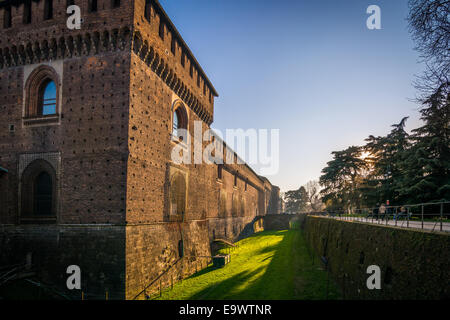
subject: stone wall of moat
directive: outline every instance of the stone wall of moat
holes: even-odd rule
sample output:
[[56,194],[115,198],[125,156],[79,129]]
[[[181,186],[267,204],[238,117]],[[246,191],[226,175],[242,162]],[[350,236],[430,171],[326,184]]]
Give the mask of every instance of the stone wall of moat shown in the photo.
[[[450,277],[450,238],[448,234],[391,227],[308,216],[305,221],[304,234],[313,251],[320,257],[325,257],[328,262],[329,271],[342,290],[344,299],[448,299],[450,295],[449,281]],[[381,289],[369,290],[366,285],[367,278],[371,275],[366,273],[369,265],[378,265],[381,270]]]

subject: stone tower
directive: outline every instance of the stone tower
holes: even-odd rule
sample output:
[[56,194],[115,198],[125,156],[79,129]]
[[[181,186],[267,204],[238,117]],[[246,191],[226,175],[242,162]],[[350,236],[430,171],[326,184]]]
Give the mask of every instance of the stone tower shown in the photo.
[[[162,285],[191,274],[205,265],[210,255],[210,243],[213,238],[237,239],[252,231],[254,221],[268,212],[274,213],[279,190],[245,164],[176,164],[171,159],[171,150],[182,142],[175,132],[183,128],[194,136],[194,122],[199,121],[203,132],[209,129],[214,117],[214,100],[218,95],[202,68],[158,1],[138,0],[33,0],[14,1],[2,0],[0,4],[0,129],[0,266],[24,262],[26,256],[30,257],[38,279],[70,296],[79,296],[79,292],[66,289],[67,269],[68,265],[78,265],[82,271],[82,289],[87,298],[102,298],[107,290],[112,298],[142,298],[156,288],[151,283],[160,276]],[[81,8],[81,29],[69,29],[67,7],[73,5]]]

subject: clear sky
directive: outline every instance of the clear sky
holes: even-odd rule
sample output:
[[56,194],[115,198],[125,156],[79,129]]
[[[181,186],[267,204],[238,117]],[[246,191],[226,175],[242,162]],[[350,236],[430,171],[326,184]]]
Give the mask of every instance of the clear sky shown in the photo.
[[[331,158],[331,151],[341,150],[351,145],[362,145],[366,136],[388,134],[391,124],[397,123],[405,116],[409,116],[407,131],[420,125],[418,107],[412,100],[417,96],[412,84],[415,74],[419,74],[423,68],[419,63],[407,26],[407,0],[279,0],[275,1],[255,0],[159,0],[221,96],[215,100],[215,120],[212,126],[224,132],[228,128],[280,129],[280,169],[277,175],[268,176],[272,183],[280,186],[282,191],[295,189],[320,176],[322,169]],[[381,8],[381,30],[370,30],[366,28],[367,7],[374,4]]]

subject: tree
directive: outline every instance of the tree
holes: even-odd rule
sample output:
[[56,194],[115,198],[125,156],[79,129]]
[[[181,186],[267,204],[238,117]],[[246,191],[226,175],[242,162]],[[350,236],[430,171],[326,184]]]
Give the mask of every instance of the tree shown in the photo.
[[326,204],[328,209],[334,210],[338,209],[351,210],[358,207],[360,204],[359,186],[362,180],[361,173],[367,166],[365,162],[361,157],[362,152],[361,147],[352,146],[342,151],[336,151],[332,152],[333,156],[333,160],[329,161],[326,166],[322,171],[322,175],[319,181],[324,188],[320,193],[322,194],[324,203]]
[[319,181],[315,180],[311,180],[313,181],[310,181],[304,186],[307,194],[308,199],[309,209],[313,212],[317,212],[321,210],[323,206],[322,200],[320,194],[320,186]]
[[292,213],[299,213],[306,212],[308,207],[308,195],[305,188],[303,186],[296,190],[287,191],[284,196],[285,205],[286,207],[286,211]]
[[408,140],[409,136],[404,128],[408,117],[405,117],[397,124],[392,125],[393,128],[387,136],[378,137],[370,136],[366,139],[367,143],[363,148],[368,154],[366,161],[369,168],[369,171],[361,187],[362,199],[367,206],[372,206],[390,199],[391,204],[398,203],[402,203],[397,189],[397,185],[403,174],[401,166],[401,162],[404,156],[404,152],[410,144]]
[[427,69],[423,75],[419,77],[416,83],[416,87],[425,95],[420,99],[425,100],[423,97],[427,97],[443,84],[449,81],[448,77],[450,73],[450,21],[449,17],[450,13],[450,1],[446,0],[409,0],[408,4],[409,8],[409,13],[408,17],[409,27],[413,39],[416,43],[416,49],[420,54],[423,61],[426,65]]
[[423,126],[413,130],[411,138],[413,145],[405,154],[402,164],[403,174],[404,178],[400,180],[399,187],[399,193],[411,202],[425,202],[437,200],[450,200],[450,95],[448,87],[450,84],[446,83],[441,85],[423,104],[425,107],[420,110],[421,118],[424,122]]

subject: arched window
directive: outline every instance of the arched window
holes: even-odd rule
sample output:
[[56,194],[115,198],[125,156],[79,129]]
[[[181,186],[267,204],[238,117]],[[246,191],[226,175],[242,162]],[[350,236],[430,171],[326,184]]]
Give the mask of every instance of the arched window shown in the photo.
[[21,220],[44,220],[52,223],[56,222],[56,173],[52,165],[45,160],[39,159],[29,164],[22,174],[21,179]]
[[56,87],[54,81],[48,79],[43,82],[40,92],[39,106],[38,113],[40,115],[47,115],[56,114]]
[[46,172],[44,171],[37,175],[35,180],[34,193],[34,215],[41,216],[50,216],[52,213],[53,184],[51,176]]
[[179,105],[174,111],[173,114],[173,118],[172,135],[173,137],[179,139],[177,140],[183,141],[183,133],[180,129],[188,130],[187,129],[187,116],[186,111],[183,106]]
[[60,117],[59,98],[60,84],[58,75],[53,68],[46,66],[40,66],[31,73],[28,78],[25,85],[25,99],[24,122],[25,125],[38,123],[43,124],[58,122]]

